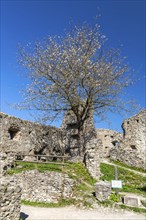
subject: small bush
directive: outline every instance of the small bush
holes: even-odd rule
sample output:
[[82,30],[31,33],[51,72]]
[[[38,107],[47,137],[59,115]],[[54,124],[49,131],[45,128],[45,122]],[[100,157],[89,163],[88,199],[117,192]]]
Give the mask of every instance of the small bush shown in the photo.
[[120,195],[112,194],[110,196],[110,200],[114,202],[119,202],[121,200],[121,196]]

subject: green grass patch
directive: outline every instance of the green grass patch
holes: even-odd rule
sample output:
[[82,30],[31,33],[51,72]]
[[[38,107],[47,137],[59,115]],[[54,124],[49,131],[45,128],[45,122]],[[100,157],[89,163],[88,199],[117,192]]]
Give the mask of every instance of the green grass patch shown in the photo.
[[146,213],[146,209],[142,208],[135,207],[127,206],[123,204],[119,206],[123,209],[124,209],[136,212],[141,213]]
[[[52,172],[50,171],[58,172],[62,172],[62,165],[55,164],[55,161],[53,164],[45,163],[33,163],[29,162],[19,161],[20,162],[16,162],[16,166],[13,168],[7,171],[7,174],[11,175],[23,172],[23,171],[34,170],[38,170],[39,172],[43,172],[47,171]],[[82,164],[83,163],[76,163],[66,162],[64,166],[64,171],[70,178],[75,179],[82,182],[82,181],[86,182],[91,185],[94,185],[96,182],[96,180],[92,178],[88,171]]]
[[91,176],[86,168],[80,163],[68,163],[68,167],[67,165],[64,170],[65,170],[65,171],[69,176],[71,178],[83,181],[91,185],[94,185],[97,181],[93,178]]
[[113,207],[114,201],[108,199],[106,200],[101,202],[97,201],[97,204],[100,206],[109,207]]
[[145,207],[146,207],[146,200],[141,200],[142,205]]
[[146,173],[146,170],[145,170],[141,168],[131,166],[121,162],[120,161],[110,160],[110,161],[116,165],[117,165],[130,169],[144,173]]
[[34,202],[26,200],[22,200],[21,203],[21,204],[35,207],[41,207],[52,208],[61,207],[68,206],[72,204],[74,204],[74,200],[73,199],[67,200],[61,199],[58,203],[54,203],[40,202]]
[[88,191],[89,189],[89,188],[86,184],[82,183],[83,184],[80,184],[76,186],[76,190],[84,192],[84,191]]
[[16,167],[13,168],[7,171],[7,174],[11,175],[23,172],[24,171],[33,170],[37,170],[41,172],[49,171],[60,172],[62,171],[62,166],[54,163],[55,164],[51,164],[47,163],[45,164],[41,163],[43,164],[40,163],[36,164],[38,163],[34,163],[21,161],[20,162],[16,162]]
[[[118,179],[121,180],[122,180],[123,188],[119,190],[123,192],[129,192],[133,193],[146,195],[146,177],[144,177],[138,174],[133,173],[133,172],[120,167],[118,167]],[[110,181],[115,179],[114,172],[114,166],[109,164],[101,163],[100,165],[101,173],[103,174],[100,179]]]

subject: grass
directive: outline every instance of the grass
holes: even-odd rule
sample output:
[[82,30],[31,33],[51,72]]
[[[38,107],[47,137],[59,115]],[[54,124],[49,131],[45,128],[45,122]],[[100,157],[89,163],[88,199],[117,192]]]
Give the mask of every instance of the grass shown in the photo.
[[[55,162],[52,164],[46,163],[46,164],[26,162],[22,161],[18,161],[20,162],[16,162],[16,167],[12,168],[12,169],[7,171],[7,174],[11,175],[23,172],[23,171],[34,170],[38,170],[39,172],[43,172],[47,171],[52,172],[50,171],[58,172],[62,172],[62,165],[55,164]],[[67,173],[70,178],[75,179],[82,182],[83,181],[91,185],[94,185],[96,182],[96,180],[92,178],[87,169],[80,163],[74,163],[66,162],[64,168],[64,173]]]
[[[121,180],[122,180],[123,186],[121,190],[120,188],[120,191],[125,192],[129,192],[133,193],[146,195],[146,186],[145,181],[146,183],[146,177],[144,177],[138,174],[133,173],[132,171],[126,170],[123,168],[119,167],[118,170],[118,179]],[[115,179],[114,174],[114,166],[109,164],[101,163],[100,165],[101,173],[103,174],[101,178],[99,179],[104,180],[110,181]]]
[[[40,172],[47,172],[45,171],[53,172],[51,171],[58,172],[62,172],[62,165],[56,164],[55,165],[55,161],[53,164],[45,163],[46,164],[40,163],[33,163],[29,162],[19,161],[20,162],[16,162],[16,166],[13,168],[7,171],[7,174],[12,175],[18,173],[20,173],[24,171],[33,170],[37,170]],[[70,178],[75,179],[80,181],[84,181],[91,185],[95,185],[93,184],[96,183],[96,180],[92,178],[87,169],[80,163],[76,163],[66,162],[66,164],[64,167],[64,172],[68,174]]]
[[108,199],[106,200],[105,200],[101,202],[97,201],[98,205],[101,206],[108,207],[112,207],[114,203],[114,201]]
[[82,182],[86,182],[86,183],[91,185],[93,186],[97,181],[93,178],[91,176],[86,168],[80,163],[68,163],[68,166],[65,167],[64,170],[68,175],[69,177],[73,179],[80,180]]
[[22,200],[21,203],[21,204],[35,207],[42,207],[51,208],[62,207],[70,205],[74,203],[74,200],[73,199],[67,200],[61,199],[59,202],[55,203],[40,202],[34,202],[26,200]]
[[141,201],[142,204],[145,208],[146,206],[146,201],[142,200]]
[[[76,199],[65,200],[61,199],[58,203],[33,202],[27,201],[22,200],[22,204],[34,206],[45,207],[62,207],[67,205],[74,204],[78,206],[82,206],[91,207],[93,203],[97,202],[93,194],[94,190],[94,185],[97,181],[91,177],[91,176],[86,168],[80,163],[76,163],[66,162],[66,165],[64,167],[63,172],[67,174],[71,178],[76,180],[77,184],[74,189],[74,195]],[[146,183],[145,185],[146,178],[138,174],[132,172],[121,167],[118,167],[118,175],[120,180],[122,180],[123,186],[123,188],[118,191],[123,192],[129,192],[144,195],[146,195]],[[49,171],[62,172],[62,165],[55,164],[40,164],[20,161],[16,163],[17,166],[7,172],[10,174],[18,173],[29,170],[33,170],[35,169],[41,172]],[[100,165],[101,173],[103,174],[100,179],[110,181],[115,179],[114,174],[114,165],[110,165],[105,163],[101,163]],[[106,206],[112,206],[117,199],[114,194],[110,199],[99,204]],[[134,207],[130,208],[134,211],[144,212],[143,211],[143,209],[137,208],[132,208]],[[124,204],[121,208],[125,208]]]
[[146,170],[145,170],[141,168],[131,166],[121,162],[120,161],[110,160],[110,162],[115,163],[113,164],[117,165],[130,169],[144,173],[146,173]]
[[119,206],[123,209],[124,209],[136,212],[141,213],[146,213],[146,209],[142,208],[135,207],[127,206],[123,204]]
[[[77,182],[76,186],[74,188],[74,194],[76,198],[76,201],[75,198],[72,202],[74,204],[78,206],[82,205],[87,207],[91,207],[91,200],[95,200],[95,199],[92,193],[94,189],[94,185],[96,182],[96,180],[92,178],[87,169],[80,163],[76,163],[66,162],[66,165],[64,166],[63,173],[67,173],[69,177],[76,180]],[[16,167],[8,171],[8,174],[12,175],[18,173],[20,173],[24,171],[33,170],[37,170],[41,172],[52,171],[58,172],[62,172],[62,165],[54,164],[39,164],[21,161],[16,163]],[[35,206],[50,207],[60,207],[66,205],[70,205],[71,201],[62,200],[57,203],[42,203],[26,201],[22,201],[23,204]]]
[[27,162],[19,161],[21,162],[16,162],[16,167],[13,168],[7,171],[7,174],[11,175],[23,172],[24,171],[33,170],[37,170],[41,172],[49,171],[60,172],[62,171],[62,166],[54,163],[55,164],[46,164],[48,163],[44,164]]

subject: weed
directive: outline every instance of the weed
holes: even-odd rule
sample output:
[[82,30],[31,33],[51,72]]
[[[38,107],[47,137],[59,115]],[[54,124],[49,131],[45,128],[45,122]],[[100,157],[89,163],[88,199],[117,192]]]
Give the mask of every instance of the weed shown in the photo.
[[117,195],[114,193],[110,195],[110,200],[114,202],[119,202],[121,200],[121,196],[119,195]]
[[22,200],[21,203],[21,204],[30,206],[39,207],[46,207],[51,208],[55,207],[53,208],[58,207],[62,207],[70,205],[74,203],[74,200],[72,199],[68,200],[60,199],[58,203],[54,203],[42,202],[35,202],[26,200]]
[[145,207],[146,207],[146,200],[141,200],[142,205]]
[[133,207],[124,205],[125,204],[123,204],[119,206],[123,209],[131,210],[135,212],[142,213],[146,213],[146,209],[144,208]]

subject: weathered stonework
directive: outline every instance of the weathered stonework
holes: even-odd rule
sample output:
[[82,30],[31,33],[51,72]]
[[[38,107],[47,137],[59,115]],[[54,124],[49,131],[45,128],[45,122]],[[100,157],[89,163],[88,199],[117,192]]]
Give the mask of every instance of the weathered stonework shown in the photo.
[[131,166],[139,167],[145,169],[146,169],[146,110],[143,110],[138,114],[128,119],[123,122],[122,126],[124,133],[123,138],[117,147],[116,146],[114,147],[113,148],[110,153],[110,158],[114,160],[118,160]]
[[0,152],[0,177],[4,175],[5,175],[7,170],[14,166],[14,163],[15,159],[14,155],[13,155],[10,153]]
[[26,154],[30,155],[37,154],[63,155],[66,141],[66,136],[62,130],[61,129],[49,126],[45,126],[35,123],[27,121],[1,113],[0,114],[0,127],[1,131],[0,144],[0,150],[2,150],[5,152],[13,152],[17,154]]
[[19,186],[14,178],[10,177],[1,177],[0,186],[0,219],[3,220],[19,220],[20,218],[20,206],[21,194],[21,190],[20,186]]
[[[96,131],[93,120],[93,116],[92,112],[86,121],[80,134],[80,137],[78,136],[79,134],[77,122],[76,118],[73,112],[69,111],[70,112],[67,112],[64,118],[62,126],[62,129],[66,130],[67,134],[67,139],[69,143],[68,145],[67,143],[68,148],[66,152],[70,152],[71,160],[74,161],[79,161],[84,163],[89,172],[93,178],[98,179],[99,179],[100,173],[100,167],[99,169],[100,163],[100,151],[102,147],[102,145],[101,141],[97,138]],[[80,141],[80,142],[77,141],[81,140]]]
[[[145,125],[146,119],[146,110],[142,110],[139,114],[128,119],[124,121],[123,126],[124,135],[122,137],[122,134],[114,131],[103,129],[95,129],[93,121],[93,115],[91,114],[86,121],[80,134],[79,134],[76,117],[71,111],[67,112],[63,121],[62,127],[60,129],[55,127],[39,125],[39,124],[27,121],[22,120],[15,117],[9,116],[3,113],[0,113],[0,126],[1,130],[0,139],[0,150],[7,153],[11,153],[33,155],[64,155],[71,156],[71,160],[75,162],[79,161],[84,163],[89,171],[91,175],[97,178],[99,170],[100,159],[108,157],[115,160],[119,160],[127,164],[134,166],[145,168],[146,146],[145,147],[146,135],[145,137],[146,129]],[[4,172],[5,168],[9,166],[3,164],[3,171],[1,170],[0,172]],[[24,160],[28,159],[25,156]],[[97,167],[97,170],[94,168]]]
[[17,180],[22,188],[22,200],[25,200],[41,202],[53,202],[53,203],[57,202],[61,198],[67,199],[72,197],[73,195],[73,189],[76,183],[75,180],[69,179],[68,175],[57,172],[47,172],[47,171],[42,173],[36,170],[32,170],[28,171],[17,174],[14,175]]
[[66,131],[68,144],[67,143],[68,149],[66,149],[66,153],[68,153],[69,152],[71,157],[75,157],[79,156],[84,157],[85,150],[86,148],[86,144],[90,142],[92,140],[96,138],[96,131],[93,120],[93,116],[91,112],[91,114],[88,118],[84,124],[82,129],[79,134],[78,126],[76,117],[72,111],[68,111],[65,115],[65,116],[63,120],[62,126],[61,128]]
[[90,174],[93,178],[98,180],[100,176],[100,163],[101,159],[100,156],[100,152],[102,148],[102,141],[99,139],[95,139],[91,140],[91,141],[87,143],[86,147],[85,160],[85,165],[88,170]]
[[97,133],[97,138],[101,140],[102,142],[102,149],[100,151],[100,156],[101,158],[105,158],[110,157],[110,150],[114,147],[112,146],[117,146],[121,140],[123,135],[122,134],[122,133],[111,130],[105,129],[96,129]]
[[102,202],[108,199],[109,199],[109,197],[111,193],[111,183],[103,181],[99,181],[101,182],[97,182],[95,185],[95,194],[98,201]]

